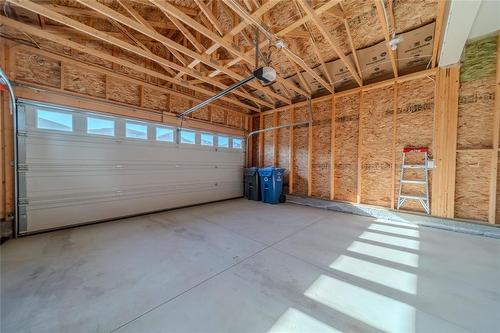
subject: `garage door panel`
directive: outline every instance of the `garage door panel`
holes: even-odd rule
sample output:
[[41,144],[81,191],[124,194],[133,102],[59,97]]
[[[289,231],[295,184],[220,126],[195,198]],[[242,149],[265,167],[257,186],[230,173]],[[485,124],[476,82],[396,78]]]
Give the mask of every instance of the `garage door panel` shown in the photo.
[[106,117],[114,122],[115,136],[111,137],[86,133],[86,117],[96,117],[94,112],[64,109],[65,114],[72,114],[72,130],[39,129],[37,123],[37,109],[52,110],[50,106],[24,101],[20,108],[25,111],[27,124],[22,124],[18,142],[22,154],[19,162],[20,196],[20,211],[24,212],[20,232],[30,232],[104,220],[223,199],[238,197],[242,194],[242,169],[244,162],[244,151],[240,149],[201,146],[198,132],[195,145],[155,141],[155,127],[164,127],[164,124],[144,123],[148,129],[148,140],[124,138],[126,118]]

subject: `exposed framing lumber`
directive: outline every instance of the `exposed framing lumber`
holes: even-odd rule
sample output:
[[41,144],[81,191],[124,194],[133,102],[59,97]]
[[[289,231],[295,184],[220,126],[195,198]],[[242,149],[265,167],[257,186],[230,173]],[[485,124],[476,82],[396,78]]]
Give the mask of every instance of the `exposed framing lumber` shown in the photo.
[[362,167],[361,148],[362,138],[363,140],[362,133],[362,115],[363,115],[362,111],[363,107],[364,92],[365,91],[361,90],[360,95],[360,103],[358,113],[358,135],[357,158],[357,182],[356,201],[357,205],[361,203],[362,179]]
[[348,21],[345,18],[343,21],[345,29],[346,29],[347,38],[350,46],[352,55],[355,63],[356,68],[359,74],[361,81],[363,81],[363,74],[360,66],[356,48],[355,48],[350,29]]
[[336,147],[335,142],[335,135],[336,113],[335,98],[334,94],[331,101],[332,105],[331,112],[331,142],[330,165],[330,200],[334,200],[335,196],[335,151]]
[[[253,61],[244,55],[244,54],[237,46],[230,43],[226,40],[180,11],[174,6],[164,0],[150,0],[150,2],[154,4],[164,12],[168,12],[169,16],[172,16],[194,29],[213,41],[219,44],[235,56],[241,57],[246,61],[251,64]],[[287,104],[291,104],[292,101],[274,92],[268,87],[263,87],[258,83],[252,80],[248,85],[256,89],[266,93],[275,98]],[[200,60],[209,66],[219,70],[238,81],[244,79],[242,76],[222,67],[215,63],[208,61],[202,57]],[[200,55],[192,51],[191,57],[195,59],[201,56]],[[80,2],[84,2],[87,6],[91,0],[76,0]],[[94,0],[92,0],[93,9],[101,7],[95,5]]]
[[[289,133],[289,194],[293,194],[294,188],[293,190],[293,185],[295,173],[294,160],[295,156],[294,139],[294,126],[290,126]],[[291,107],[293,108],[290,108],[290,124],[294,124],[295,122],[295,108]]]
[[[312,191],[313,187],[312,180],[312,170],[313,138],[313,127],[312,110],[311,110],[308,128],[308,149],[307,166],[308,170],[307,171],[308,176],[307,183],[307,194],[308,196],[312,196]],[[312,104],[311,107],[312,109]]]
[[489,201],[489,205],[488,222],[493,224],[496,223],[496,209],[497,201],[496,203],[498,175],[498,165],[500,125],[500,31],[497,34],[497,52],[496,75],[495,105],[493,127],[492,150],[490,178]]
[[[332,86],[326,82],[313,70],[304,62],[304,60],[291,51],[287,46],[280,51],[291,61],[295,63],[308,73],[317,81],[329,91],[332,93],[334,92]],[[256,24],[263,31],[267,34],[273,35],[267,28],[263,26],[261,22],[250,14],[245,11],[241,8],[232,0],[223,0],[223,2],[239,15],[240,15],[242,19],[246,21],[250,24]],[[274,39],[278,39],[277,38],[273,36]]]
[[448,0],[442,0],[438,2],[438,10],[436,15],[436,19],[434,35],[434,41],[433,46],[432,59],[431,64],[432,68],[436,67],[438,60],[438,56],[440,49],[442,38],[442,29],[444,20],[445,12]]
[[205,15],[212,25],[218,32],[221,36],[224,35],[224,30],[220,23],[210,9],[203,1],[204,0],[194,0],[195,2],[203,13]]
[[396,52],[392,50],[388,43],[391,39],[389,28],[386,21],[384,14],[384,5],[383,0],[374,0],[377,9],[377,13],[379,20],[380,25],[381,25],[384,36],[386,42],[386,46],[389,56],[394,76],[395,77],[399,76],[398,72],[398,68],[397,57]]
[[[133,18],[144,26],[152,30],[156,30],[155,29],[150,22],[146,20],[131,6],[125,1],[127,0],[117,0],[117,1]],[[178,51],[163,44],[172,55],[179,61],[184,65],[186,65],[187,61],[186,60]]]
[[[276,168],[278,164],[278,141],[279,129],[277,128],[274,130],[273,131],[273,164]],[[279,113],[275,113],[274,116],[274,127],[277,127],[279,126]]]
[[176,18],[171,15],[166,11],[160,8],[160,9],[167,18],[173,23],[189,42],[193,45],[197,52],[202,52],[206,49],[204,47],[188,29]]
[[433,181],[431,201],[431,214],[437,216],[454,218],[455,191],[457,131],[458,117],[459,66],[445,68],[439,69],[435,97],[434,155],[435,154],[436,167],[433,172]]
[[[344,63],[359,86],[362,86],[363,84],[358,74],[355,69],[351,64],[348,59],[343,52],[338,46],[333,39],[328,30],[317,13],[310,6],[310,5],[303,1],[299,1],[299,3],[307,14],[306,17],[310,17],[325,39],[329,44],[333,50],[339,57],[343,63]],[[337,3],[340,1],[331,0],[330,3]]]
[[395,209],[395,193],[396,171],[396,152],[397,130],[397,119],[398,97],[398,84],[399,83],[395,82],[393,88],[393,109],[392,124],[393,128],[392,139],[392,151],[391,174],[391,196],[390,194],[391,202],[391,206],[390,204],[391,209]]
[[[39,14],[101,40],[153,61],[160,65],[164,65],[178,71],[184,72],[191,76],[222,89],[228,88],[227,86],[215,80],[210,79],[191,69],[188,69],[182,66],[155,55],[153,56],[149,53],[139,47],[132,45],[98,30],[67,17],[59,14],[44,7],[36,4],[28,0],[9,0],[21,7]],[[158,40],[180,51],[181,49],[185,53],[197,55],[196,53],[150,29],[143,28],[140,24],[118,13],[120,20],[115,20],[121,23],[127,22],[129,27],[131,25],[139,30],[147,31],[151,36],[160,36]],[[253,100],[256,102],[269,107],[273,107],[273,105],[263,101],[251,95],[236,90],[232,92],[241,97]],[[104,12],[109,13],[110,9],[97,3],[98,8],[103,8]],[[204,62],[210,63],[210,60],[205,59]]]
[[[215,92],[190,84],[185,81],[177,80],[173,78],[135,64],[131,62],[108,54],[85,46],[41,29],[38,27],[31,26],[23,23],[0,16],[0,23],[38,37],[40,37],[71,48],[100,58],[111,62],[115,64],[121,65],[146,74],[184,87],[210,96]],[[224,100],[234,105],[256,111],[260,110],[243,103],[242,103],[237,100],[226,97],[222,97],[221,100]]]
[[[264,167],[264,132],[260,132],[259,135],[259,167]],[[260,130],[264,129],[264,117],[262,114],[259,119],[259,130]]]

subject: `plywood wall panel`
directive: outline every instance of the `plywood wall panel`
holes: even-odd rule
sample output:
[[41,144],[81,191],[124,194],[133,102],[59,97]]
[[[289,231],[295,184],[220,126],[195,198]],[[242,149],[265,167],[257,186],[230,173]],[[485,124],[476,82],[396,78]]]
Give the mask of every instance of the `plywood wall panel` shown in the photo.
[[89,71],[89,70],[74,66],[64,68],[63,85],[66,90],[83,94],[96,97],[104,98],[106,95],[106,76],[100,73]]
[[455,217],[460,218],[479,220],[484,221],[488,220],[489,184],[490,176],[491,152],[487,151],[470,151],[466,152],[461,152],[457,154],[456,178],[455,201]]
[[140,105],[140,89],[139,85],[128,82],[126,82],[109,77],[108,76],[107,90],[107,94],[109,99],[129,104],[136,105]]
[[177,114],[182,112],[185,111],[191,107],[192,102],[188,100],[179,98],[176,98],[171,96],[170,101],[170,111]]
[[312,172],[311,176],[312,188],[312,196],[328,199],[330,198],[330,175],[331,177],[330,166],[331,140],[331,112],[332,104],[330,100],[327,100],[323,102],[313,104],[313,121],[312,144]]
[[[309,129],[308,125],[303,125],[299,126],[295,126],[293,132],[294,150],[293,169],[294,167],[293,190],[293,194],[302,195],[307,195],[308,189],[308,146],[309,142],[308,137]],[[295,123],[307,121],[309,116],[309,112],[307,107],[301,107],[299,108],[295,108]]]
[[214,105],[211,109],[212,115],[212,120],[214,123],[223,124],[224,124],[225,117],[224,114],[224,110],[219,108],[215,106]]
[[[267,131],[263,133],[264,139],[264,165],[262,166],[273,166],[274,162],[274,143],[273,139],[274,135],[274,131]],[[270,114],[272,115],[268,115],[264,116],[264,128],[270,128],[274,126],[274,114]]]
[[144,107],[153,109],[157,110],[161,110],[168,111],[168,94],[162,92],[158,90],[147,87],[143,87],[143,100],[142,102]]
[[228,111],[227,114],[227,125],[238,128],[242,128],[242,116],[241,114],[236,112],[232,112]]
[[492,126],[494,115],[495,93],[495,76],[487,78],[473,81],[461,82],[459,93],[459,105],[457,141],[458,149],[472,149],[491,148],[493,135],[492,130]]
[[385,206],[390,206],[392,188],[392,157],[393,109],[393,86],[380,89],[375,89],[364,93],[360,114],[361,142],[360,156],[361,160],[361,203]]
[[210,121],[210,111],[208,107],[203,107],[203,108],[196,111],[192,113],[192,117],[196,119],[202,119],[200,120]]
[[20,80],[37,84],[59,88],[61,84],[60,78],[61,76],[61,67],[59,61],[47,58],[41,55],[26,53],[28,52],[16,52],[16,57],[15,61],[16,67],[16,80]]
[[[289,171],[290,167],[289,163],[290,153],[290,128],[281,128],[278,132],[278,157],[277,162],[279,167],[287,169]],[[278,112],[278,126],[290,124],[291,115],[289,111]],[[286,171],[284,179],[284,193],[288,193],[289,176],[289,172]]]
[[358,141],[358,133],[360,98],[359,93],[346,96],[335,98],[335,119],[334,123],[335,129],[335,149],[334,153],[335,159],[334,177],[335,185],[334,193],[335,193],[334,199],[337,200],[356,202],[357,187]]
[[[416,147],[429,147],[430,151],[428,155],[432,156],[433,152],[434,104],[434,81],[427,78],[409,81],[398,85],[398,97],[396,123],[396,132],[395,159],[396,163],[395,172],[395,185],[394,192],[395,204],[397,203],[402,159],[402,149],[409,146]],[[408,193],[420,195],[425,194],[425,187],[421,185],[405,184],[403,188],[404,193]],[[423,170],[417,169],[410,169],[405,171],[405,179],[423,179],[425,174]],[[408,201],[401,209],[425,212],[420,203],[413,201]],[[408,154],[409,163],[418,164],[423,163],[422,154]],[[431,193],[432,181],[432,170],[429,173],[429,194]]]
[[500,153],[497,154],[499,154],[498,158],[497,177],[497,181],[496,200],[496,209],[495,222],[496,224],[500,224]]

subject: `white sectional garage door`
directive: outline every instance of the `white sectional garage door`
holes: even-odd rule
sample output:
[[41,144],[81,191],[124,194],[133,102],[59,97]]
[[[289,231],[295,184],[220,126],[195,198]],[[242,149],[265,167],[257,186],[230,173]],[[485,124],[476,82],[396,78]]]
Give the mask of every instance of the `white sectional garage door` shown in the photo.
[[242,196],[242,170],[244,162],[244,144],[241,138],[167,127],[161,124],[143,122],[89,112],[24,101],[19,106],[19,133],[18,137],[19,155],[19,234],[52,229],[213,201]]

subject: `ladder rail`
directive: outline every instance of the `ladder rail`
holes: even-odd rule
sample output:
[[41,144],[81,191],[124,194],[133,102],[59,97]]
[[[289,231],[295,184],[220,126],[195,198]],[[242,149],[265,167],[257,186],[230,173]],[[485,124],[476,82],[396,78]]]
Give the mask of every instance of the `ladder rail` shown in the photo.
[[[429,185],[429,177],[428,173],[429,169],[429,163],[428,148],[424,147],[418,148],[408,147],[403,149],[402,156],[402,160],[400,176],[399,190],[397,206],[398,211],[404,204],[408,200],[415,200],[419,202],[424,209],[427,214],[430,214]],[[412,195],[403,193],[403,185],[404,183],[408,184],[425,185],[425,195]],[[417,180],[413,179],[407,180],[405,178],[404,169],[421,169],[425,174],[423,178]],[[424,154],[424,164],[406,164],[407,158],[406,153],[420,153]]]

